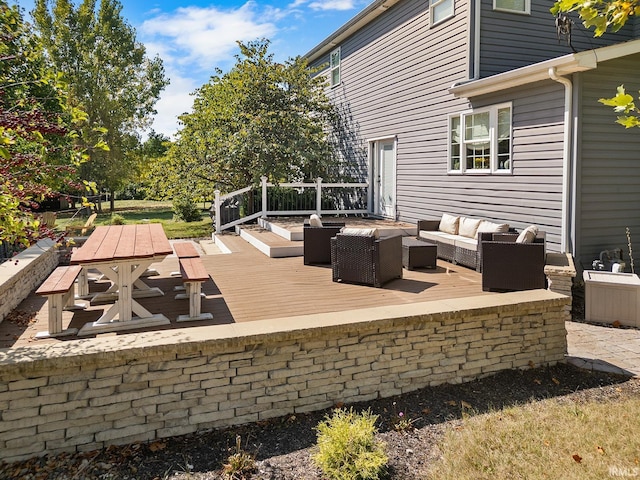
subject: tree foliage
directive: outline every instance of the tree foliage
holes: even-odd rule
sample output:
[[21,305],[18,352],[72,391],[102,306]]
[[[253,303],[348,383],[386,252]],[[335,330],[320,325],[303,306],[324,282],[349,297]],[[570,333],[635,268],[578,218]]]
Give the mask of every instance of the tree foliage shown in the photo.
[[[306,61],[299,57],[278,64],[268,51],[269,41],[265,39],[244,44],[239,42],[240,53],[233,68],[225,74],[218,70],[209,82],[196,91],[193,112],[180,116],[182,127],[177,140],[169,150],[163,169],[181,180],[181,188],[209,199],[214,188],[227,191],[258,184],[262,175],[274,182],[295,181],[324,176],[334,161],[334,148],[327,134],[328,120],[335,111],[324,93],[325,81],[320,77],[314,77]],[[165,184],[165,190],[170,190],[170,186]]]
[[[594,36],[598,37],[610,30],[614,32],[618,31],[628,22],[630,18],[640,16],[640,0],[558,0],[550,11],[555,15],[562,12],[577,12],[586,28],[594,28]],[[605,105],[613,107],[616,113],[625,113],[617,117],[617,122],[627,128],[640,127],[640,111],[634,102],[634,98],[625,91],[624,86],[620,85],[617,90],[617,94],[611,98],[602,98],[598,100]]]
[[76,8],[70,0],[36,0],[33,15],[47,54],[68,84],[71,103],[87,112],[87,122],[79,133],[78,142],[85,146],[96,145],[100,135],[104,135],[108,149],[93,149],[89,150],[90,160],[82,168],[83,178],[95,181],[100,189],[117,190],[136,174],[135,164],[136,156],[130,153],[139,146],[139,131],[148,127],[155,112],[154,106],[162,90],[167,84],[161,59],[157,57],[151,59],[147,57],[144,45],[137,41],[135,29],[129,25],[121,15],[122,5],[116,0],[100,0],[99,7],[96,0],[83,0]]
[[0,186],[0,240],[28,245],[36,239],[49,233],[34,217],[32,211],[38,208],[37,202],[70,188],[79,189],[83,186],[75,182],[77,168],[85,158],[82,150],[74,148],[73,141],[76,134],[73,128],[85,118],[82,111],[68,107],[66,94],[55,73],[47,63],[39,41],[17,7],[9,7],[5,0],[0,0]]

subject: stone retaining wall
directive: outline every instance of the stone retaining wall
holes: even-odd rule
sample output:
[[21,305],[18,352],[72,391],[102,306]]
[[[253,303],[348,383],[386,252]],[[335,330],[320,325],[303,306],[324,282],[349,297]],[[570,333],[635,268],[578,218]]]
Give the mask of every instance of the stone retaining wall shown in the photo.
[[39,286],[58,264],[58,253],[55,247],[55,241],[48,239],[42,239],[36,244],[0,265],[0,322],[25,299],[29,296],[30,292]]
[[0,460],[12,461],[49,453],[85,451],[107,446],[191,433],[199,429],[225,427],[290,414],[327,408],[339,402],[348,403],[392,396],[435,384],[464,382],[507,369],[562,363],[566,350],[566,297],[546,290],[529,291],[299,317],[123,335],[0,350]]

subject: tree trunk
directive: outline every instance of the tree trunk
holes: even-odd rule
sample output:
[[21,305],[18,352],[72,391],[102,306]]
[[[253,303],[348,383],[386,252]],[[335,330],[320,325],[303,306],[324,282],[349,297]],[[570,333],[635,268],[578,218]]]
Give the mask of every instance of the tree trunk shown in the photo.
[[110,211],[112,214],[115,210],[115,198],[114,191],[112,190],[110,190]]

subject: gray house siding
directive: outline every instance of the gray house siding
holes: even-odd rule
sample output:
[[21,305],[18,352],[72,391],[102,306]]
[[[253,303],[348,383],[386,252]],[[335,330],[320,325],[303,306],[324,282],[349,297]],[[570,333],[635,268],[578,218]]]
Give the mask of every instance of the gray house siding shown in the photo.
[[[441,153],[439,161],[416,192],[416,204],[419,208],[405,219],[414,220],[418,218],[438,218],[443,212],[447,212],[508,223],[517,228],[523,228],[534,223],[547,232],[548,248],[552,251],[559,251],[561,242],[562,173],[563,143],[564,88],[553,81],[543,81],[518,89],[513,89],[494,94],[472,99],[468,106],[475,109],[505,102],[512,102],[513,170],[512,175],[447,175],[446,170],[446,157]],[[446,143],[440,145],[441,152],[446,152]]]
[[584,267],[590,267],[592,260],[596,259],[602,250],[621,248],[629,266],[625,227],[629,227],[636,244],[636,266],[640,266],[640,134],[638,129],[626,129],[615,122],[616,116],[612,109],[599,103],[598,98],[614,96],[618,85],[624,84],[626,91],[636,97],[640,87],[640,80],[637,74],[640,63],[640,55],[633,55],[625,58],[602,63],[597,70],[583,73],[579,81],[581,111],[579,112],[581,149],[579,155],[577,206],[577,258]]
[[[348,124],[361,149],[365,149],[371,139],[397,138],[396,195],[396,214],[400,220],[412,222],[425,218],[438,218],[445,212],[507,222],[519,229],[534,223],[547,232],[549,250],[560,250],[562,190],[562,156],[564,89],[551,80],[470,101],[454,97],[448,90],[454,83],[466,79],[468,72],[468,21],[465,1],[457,3],[455,17],[433,28],[429,28],[428,3],[421,0],[402,1],[341,44],[341,84],[329,91],[333,100],[349,118]],[[452,175],[447,173],[448,116],[466,109],[513,101],[513,173],[509,175]],[[327,55],[314,62],[319,65],[329,62]]]
[[[558,40],[555,25],[555,17],[548,11],[554,2],[538,0],[531,0],[531,15],[526,15],[493,10],[493,0],[482,0],[481,32],[480,77],[482,78],[567,54],[574,53],[567,42]],[[587,30],[575,14],[571,14],[574,21],[572,32],[572,44],[578,52],[609,45],[634,38],[634,31],[637,39],[638,29],[630,25],[615,34],[607,34],[595,39],[591,30]]]

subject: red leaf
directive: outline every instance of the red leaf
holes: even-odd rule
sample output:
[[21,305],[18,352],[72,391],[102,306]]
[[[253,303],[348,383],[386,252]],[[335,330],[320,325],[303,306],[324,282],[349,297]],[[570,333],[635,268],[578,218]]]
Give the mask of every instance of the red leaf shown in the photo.
[[575,454],[571,456],[577,463],[581,463],[582,459],[581,455]]

